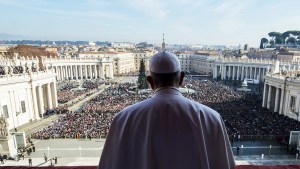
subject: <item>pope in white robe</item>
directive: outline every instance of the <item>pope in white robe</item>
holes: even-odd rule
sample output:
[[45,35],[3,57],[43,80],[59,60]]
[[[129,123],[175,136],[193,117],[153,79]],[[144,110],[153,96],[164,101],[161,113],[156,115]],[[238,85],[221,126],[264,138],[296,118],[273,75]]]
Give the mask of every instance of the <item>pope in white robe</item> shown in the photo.
[[[127,107],[115,116],[111,125],[99,163],[98,169],[233,169],[235,165],[232,151],[223,121],[219,113],[206,106],[186,98],[181,94],[177,87],[168,86],[155,88],[155,93],[151,98]],[[178,69],[175,64],[176,71]]]

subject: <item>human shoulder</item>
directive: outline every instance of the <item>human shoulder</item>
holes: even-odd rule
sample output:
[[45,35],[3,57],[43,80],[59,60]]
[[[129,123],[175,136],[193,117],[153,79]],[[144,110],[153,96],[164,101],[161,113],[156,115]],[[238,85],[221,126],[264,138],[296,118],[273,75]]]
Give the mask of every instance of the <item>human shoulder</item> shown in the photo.
[[150,98],[147,99],[128,106],[126,107],[114,116],[116,117],[114,118],[124,118],[134,114],[139,110],[147,108],[146,107],[151,105],[152,99]]
[[185,98],[189,104],[190,104],[194,107],[195,107],[196,110],[204,116],[207,117],[216,119],[220,119],[221,116],[220,115],[217,111],[205,105],[200,103],[193,100],[192,100]]

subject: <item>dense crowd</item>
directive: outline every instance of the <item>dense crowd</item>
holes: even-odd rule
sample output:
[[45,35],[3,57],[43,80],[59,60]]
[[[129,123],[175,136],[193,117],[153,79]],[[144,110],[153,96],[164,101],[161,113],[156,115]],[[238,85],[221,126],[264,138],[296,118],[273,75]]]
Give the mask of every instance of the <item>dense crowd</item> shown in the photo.
[[115,114],[125,107],[143,99],[147,99],[150,95],[146,94],[138,95],[128,91],[128,88],[133,84],[121,84],[119,85],[114,85],[110,87],[102,93],[85,104],[83,108],[82,112],[66,112],[65,115],[56,122],[51,124],[47,127],[35,133],[33,133],[31,137],[40,139],[57,138],[101,138],[105,138],[108,132],[110,125]]
[[85,94],[90,94],[90,93],[92,90],[97,88],[99,84],[96,80],[95,82],[91,81],[84,81],[81,88],[76,88],[79,86],[76,86],[75,82],[65,82],[58,90],[57,97],[58,95],[58,103],[65,103],[69,101],[79,97]]
[[300,123],[295,120],[283,115],[269,111],[268,109],[262,107],[262,99],[252,92],[247,92],[237,91],[235,87],[230,86],[226,85],[221,82],[206,81],[206,83],[202,83],[197,80],[189,80],[195,90],[199,92],[196,94],[188,94],[190,98],[206,105],[210,107],[219,112],[224,120],[227,131],[229,135],[239,135],[243,136],[248,135],[264,135],[262,136],[271,135],[289,135],[290,131],[294,130],[299,131],[300,129]]
[[[186,79],[184,84],[191,84],[190,87],[196,91],[196,93],[186,93],[185,96],[191,99],[206,105],[219,112],[224,120],[228,134],[232,136],[235,135],[258,135],[262,136],[273,135],[289,135],[290,131],[295,130],[300,130],[300,123],[295,120],[279,114],[271,112],[265,108],[261,107],[262,99],[252,92],[247,92],[237,91],[235,87],[227,85],[222,82],[212,81],[209,80],[204,82],[196,79]],[[125,107],[134,103],[151,97],[152,93],[148,94],[147,93],[139,94],[128,90],[134,85],[129,83],[125,84],[121,84],[113,85],[93,99],[85,104],[82,112],[68,112],[56,122],[41,130],[33,134],[32,137],[41,139],[42,138],[80,138],[84,137],[99,138],[105,138],[108,131],[114,115]]]

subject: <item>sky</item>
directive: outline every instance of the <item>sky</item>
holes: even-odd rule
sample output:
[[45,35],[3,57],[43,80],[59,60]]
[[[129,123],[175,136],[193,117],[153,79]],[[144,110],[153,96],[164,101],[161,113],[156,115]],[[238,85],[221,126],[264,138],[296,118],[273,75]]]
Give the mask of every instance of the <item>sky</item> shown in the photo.
[[300,30],[300,14],[299,10],[300,0],[0,0],[0,39],[10,38],[40,40],[81,40],[100,41],[131,42],[136,43],[140,42],[157,43],[162,43],[162,34],[165,33],[165,42],[168,44],[198,44],[234,46],[248,44],[252,47],[258,47],[262,37],[268,38],[268,33],[272,31],[284,32],[288,30]]

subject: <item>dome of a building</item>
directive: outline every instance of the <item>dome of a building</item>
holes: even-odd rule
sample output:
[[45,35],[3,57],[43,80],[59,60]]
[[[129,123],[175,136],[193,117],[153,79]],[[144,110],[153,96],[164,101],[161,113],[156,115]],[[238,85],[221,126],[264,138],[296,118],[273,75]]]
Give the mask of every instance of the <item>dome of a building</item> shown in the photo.
[[240,57],[242,58],[241,59],[245,60],[249,58],[245,55],[244,55]]

